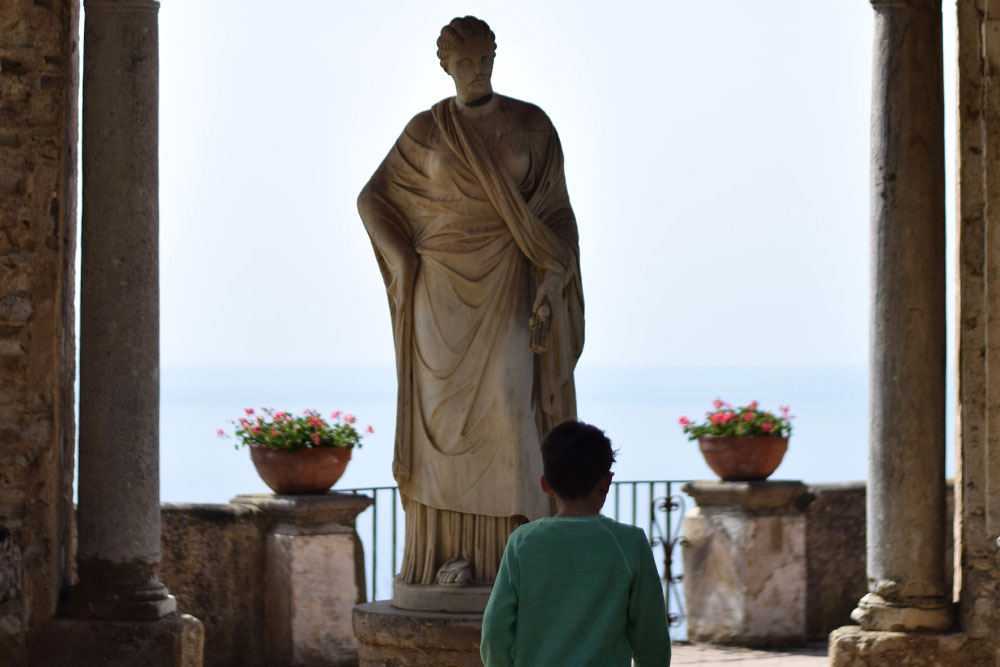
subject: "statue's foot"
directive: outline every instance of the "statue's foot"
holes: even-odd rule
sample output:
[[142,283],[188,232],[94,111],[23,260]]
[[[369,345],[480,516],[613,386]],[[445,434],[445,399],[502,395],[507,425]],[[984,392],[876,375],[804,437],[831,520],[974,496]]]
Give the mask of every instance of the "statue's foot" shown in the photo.
[[472,566],[470,562],[463,558],[453,558],[444,563],[438,570],[436,576],[437,584],[445,586],[453,586],[455,587],[464,586],[470,583],[472,579]]

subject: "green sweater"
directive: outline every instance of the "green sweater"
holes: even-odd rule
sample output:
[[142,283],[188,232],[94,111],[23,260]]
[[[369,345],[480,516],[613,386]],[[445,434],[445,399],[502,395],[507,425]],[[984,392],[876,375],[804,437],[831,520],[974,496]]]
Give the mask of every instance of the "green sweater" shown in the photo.
[[584,517],[544,518],[521,526],[510,535],[483,621],[481,654],[485,667],[515,666],[520,667],[629,667],[631,658],[637,667],[666,667],[670,662],[670,646],[662,587],[647,538],[640,528],[624,525],[598,514]]

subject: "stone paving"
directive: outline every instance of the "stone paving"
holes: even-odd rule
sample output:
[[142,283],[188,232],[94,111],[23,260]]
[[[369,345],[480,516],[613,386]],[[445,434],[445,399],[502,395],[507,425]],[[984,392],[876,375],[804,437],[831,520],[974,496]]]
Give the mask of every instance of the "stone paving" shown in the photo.
[[673,643],[671,666],[699,665],[703,667],[825,667],[829,665],[828,650],[826,642],[801,647],[769,651],[683,643]]

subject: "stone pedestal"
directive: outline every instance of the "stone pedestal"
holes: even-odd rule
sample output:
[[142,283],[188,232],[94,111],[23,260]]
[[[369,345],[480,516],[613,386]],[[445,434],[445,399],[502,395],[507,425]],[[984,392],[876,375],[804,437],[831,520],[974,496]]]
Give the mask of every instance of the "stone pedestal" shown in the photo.
[[390,601],[379,601],[355,606],[353,614],[353,628],[358,641],[359,667],[483,667],[479,652],[483,614],[440,613],[403,610],[394,607]]
[[373,502],[370,497],[348,494],[329,493],[307,496],[241,495],[232,500],[232,504],[253,506],[266,515],[265,520],[271,527],[265,538],[265,626],[267,651],[272,663],[300,667],[328,667],[356,665],[358,657],[357,644],[352,629],[352,609],[366,598],[362,544],[355,530],[355,517]]
[[204,646],[204,629],[200,621],[192,616],[172,614],[155,621],[127,621],[93,620],[65,617],[52,619],[29,638],[30,667],[138,667],[201,667]]
[[696,642],[758,647],[802,644],[806,638],[806,524],[804,511],[797,505],[807,491],[801,482],[765,482],[692,482],[682,487],[698,504],[685,515],[683,531],[684,593],[689,638]]

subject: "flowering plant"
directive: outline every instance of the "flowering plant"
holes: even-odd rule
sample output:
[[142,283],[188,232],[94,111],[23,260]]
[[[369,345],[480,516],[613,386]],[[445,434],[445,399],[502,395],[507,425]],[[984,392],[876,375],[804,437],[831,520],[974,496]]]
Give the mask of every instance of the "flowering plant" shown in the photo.
[[[253,408],[246,408],[244,417],[232,422],[235,427],[234,433],[239,442],[233,446],[250,445],[290,451],[307,448],[338,447],[352,448],[361,446],[362,435],[355,429],[356,418],[350,414],[345,414],[338,410],[332,413],[328,423],[316,410],[305,410],[299,417],[287,412],[264,408],[259,415]],[[217,432],[220,437],[230,437],[221,427]],[[363,430],[367,434],[375,433],[370,425]]]
[[780,416],[758,408],[758,403],[755,399],[745,406],[734,408],[729,404],[717,398],[713,403],[714,410],[706,412],[706,420],[702,423],[696,423],[685,417],[680,417],[678,421],[691,441],[703,436],[770,436],[789,437],[792,431],[791,421],[794,417],[787,406],[779,406]]

